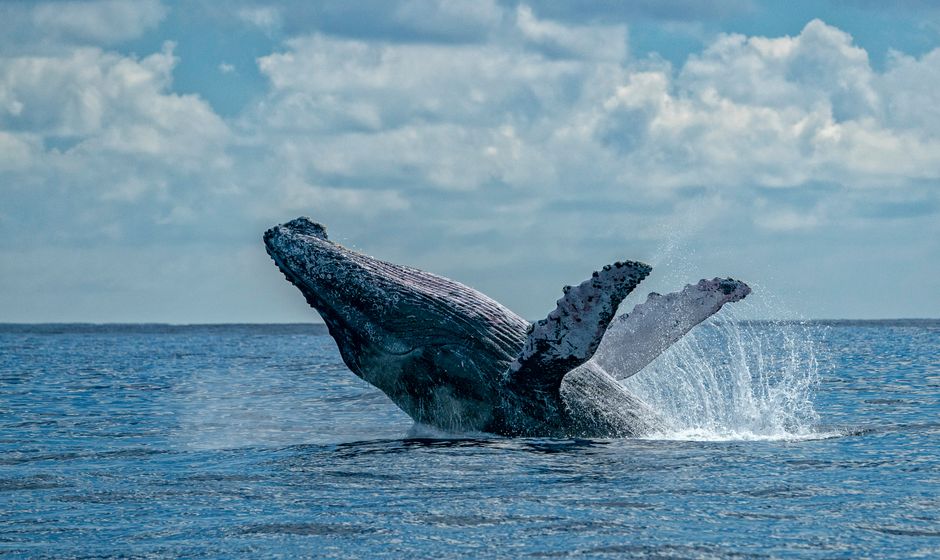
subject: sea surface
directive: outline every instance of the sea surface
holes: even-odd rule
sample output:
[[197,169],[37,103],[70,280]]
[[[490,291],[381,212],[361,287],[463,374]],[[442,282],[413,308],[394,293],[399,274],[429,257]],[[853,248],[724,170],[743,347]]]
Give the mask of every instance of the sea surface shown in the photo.
[[415,425],[382,394],[347,371],[324,328],[314,325],[163,326],[159,325],[0,325],[0,555],[12,558],[123,557],[382,558],[940,558],[940,321],[791,323],[711,323],[700,326],[691,336],[626,384],[669,418],[670,430],[641,439],[511,439],[475,434],[442,434]]

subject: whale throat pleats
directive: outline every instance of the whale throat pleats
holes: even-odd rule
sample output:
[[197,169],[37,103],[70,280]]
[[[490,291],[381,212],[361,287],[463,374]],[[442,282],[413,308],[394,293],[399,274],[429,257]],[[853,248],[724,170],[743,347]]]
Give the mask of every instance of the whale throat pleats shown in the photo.
[[539,400],[543,397],[555,398],[564,375],[591,358],[598,346],[621,301],[650,273],[651,267],[643,263],[628,261],[609,264],[576,287],[564,287],[564,296],[558,300],[556,308],[545,318],[534,324],[519,355],[509,368],[507,383],[512,390],[519,394],[534,397]]

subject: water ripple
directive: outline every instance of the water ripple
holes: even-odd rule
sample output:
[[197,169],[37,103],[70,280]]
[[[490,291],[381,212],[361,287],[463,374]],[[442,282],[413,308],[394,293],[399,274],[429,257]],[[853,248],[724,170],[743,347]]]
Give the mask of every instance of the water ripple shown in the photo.
[[[669,387],[694,386],[690,375],[708,365],[717,380],[728,378],[712,357],[691,368],[689,353],[677,361],[683,372],[659,368],[659,381],[635,380],[661,391],[663,407],[687,411],[674,430],[650,439],[511,439],[479,434],[445,434],[413,424],[382,395],[345,369],[330,338],[307,327],[32,327],[0,328],[0,554],[28,558],[109,557],[377,557],[818,558],[927,558],[940,556],[940,375],[940,329],[919,324],[849,324],[832,324],[813,335],[819,370],[811,415],[800,398],[773,400],[774,376],[788,369],[796,344],[779,343],[779,329],[756,333],[765,359],[736,361],[738,390],[726,410],[680,405],[709,392],[668,393]],[[720,325],[698,336],[728,336]],[[746,415],[753,403],[769,415]],[[801,414],[782,413],[787,401]],[[777,420],[800,417],[802,424]]]

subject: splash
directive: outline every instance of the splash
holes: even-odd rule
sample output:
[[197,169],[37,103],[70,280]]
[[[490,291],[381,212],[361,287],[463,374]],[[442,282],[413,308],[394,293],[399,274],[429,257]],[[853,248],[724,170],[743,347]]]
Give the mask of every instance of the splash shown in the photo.
[[720,315],[698,326],[637,375],[623,382],[625,387],[662,416],[663,426],[646,437],[653,439],[715,441],[742,440],[799,440],[832,437],[816,431],[818,416],[813,405],[813,397],[819,374],[818,326],[803,322],[744,321],[740,319],[741,309],[726,309]]

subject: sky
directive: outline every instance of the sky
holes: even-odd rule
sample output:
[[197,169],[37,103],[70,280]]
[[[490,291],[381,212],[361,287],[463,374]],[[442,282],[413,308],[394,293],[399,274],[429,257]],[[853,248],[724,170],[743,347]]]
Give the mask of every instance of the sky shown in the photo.
[[376,257],[446,275],[481,290],[531,320],[546,315],[566,284],[577,284],[605,263],[632,258],[652,264],[654,273],[625,305],[629,308],[650,290],[671,291],[702,277],[731,276],[749,282],[759,303],[748,312],[761,317],[842,318],[940,317],[940,10],[930,2],[694,0],[551,2],[407,0],[403,1],[99,1],[0,2],[0,322],[286,322],[319,320],[266,256],[260,234],[270,226],[304,214],[326,225],[333,240]]

